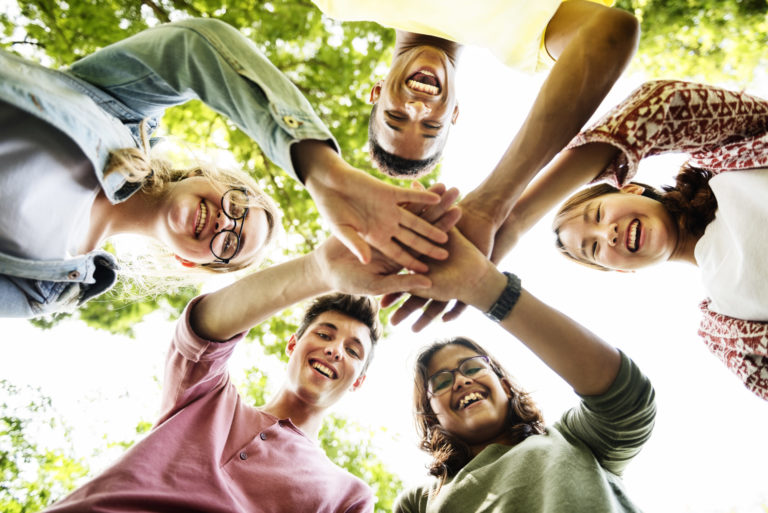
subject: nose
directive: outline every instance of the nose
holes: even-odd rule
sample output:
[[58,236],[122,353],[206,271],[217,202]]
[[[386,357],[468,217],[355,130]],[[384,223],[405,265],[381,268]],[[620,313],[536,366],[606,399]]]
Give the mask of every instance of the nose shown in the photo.
[[457,371],[454,371],[454,380],[453,387],[454,391],[461,390],[462,387],[470,385],[472,382],[472,378],[467,377],[461,374]]
[[415,100],[406,102],[405,107],[406,111],[410,116],[419,118],[420,117],[425,116],[431,113],[431,108],[422,101]]
[[618,242],[618,225],[615,223],[608,225],[601,229],[599,234],[602,239],[610,246],[615,246]]
[[217,215],[215,221],[215,231],[230,230],[234,230],[236,225],[235,221],[224,214],[223,210],[218,210]]
[[343,347],[339,344],[333,344],[326,346],[324,353],[334,361],[338,361],[341,359]]

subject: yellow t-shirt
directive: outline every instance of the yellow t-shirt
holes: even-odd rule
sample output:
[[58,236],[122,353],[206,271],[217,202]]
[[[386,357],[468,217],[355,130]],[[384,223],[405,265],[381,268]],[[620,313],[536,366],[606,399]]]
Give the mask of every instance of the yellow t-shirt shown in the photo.
[[[487,48],[508,66],[530,71],[542,67],[550,67],[554,62],[544,47],[544,33],[547,25],[562,1],[560,0],[389,0],[385,2],[366,0],[312,0],[329,17],[342,21],[373,21],[387,27],[443,38],[463,44]],[[594,2],[610,6],[615,0],[589,0]]]

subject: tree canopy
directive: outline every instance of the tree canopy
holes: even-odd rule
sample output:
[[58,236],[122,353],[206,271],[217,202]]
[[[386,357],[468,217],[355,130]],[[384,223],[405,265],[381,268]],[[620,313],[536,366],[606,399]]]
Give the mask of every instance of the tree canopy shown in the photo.
[[[341,24],[323,17],[310,0],[76,0],[10,0],[0,13],[0,46],[53,67],[65,66],[97,49],[159,23],[192,16],[216,17],[240,29],[298,86],[337,138],[345,158],[357,168],[372,170],[365,153],[369,107],[366,102],[368,92],[390,59],[395,32],[372,23]],[[764,0],[618,0],[617,6],[634,13],[641,21],[640,48],[632,66],[651,78],[662,77],[744,84],[754,78],[755,70],[763,68],[768,35],[768,2]],[[31,424],[64,426],[46,398],[27,390],[26,414],[6,400],[0,406],[0,469],[3,473],[0,489],[0,510],[12,512],[35,512],[72,488],[89,470],[63,441],[61,448],[44,448],[36,441]],[[168,110],[159,131],[201,147],[224,147],[278,203],[283,211],[287,241],[276,261],[307,252],[328,234],[307,191],[269,161],[254,142],[227,120],[196,101]],[[198,291],[194,286],[149,298],[142,297],[131,282],[122,281],[111,293],[89,303],[73,316],[95,328],[131,335],[133,326],[148,314],[160,309],[172,320]],[[334,416],[327,422],[320,442],[333,460],[372,484],[377,493],[379,511],[389,511],[400,481],[385,468],[370,444],[371,430]],[[268,354],[284,357],[285,342],[297,326],[298,307],[253,329],[248,338],[262,345]],[[242,389],[254,404],[263,404],[268,377],[257,368],[251,370]],[[0,380],[2,397],[20,397],[25,395],[11,384]],[[67,313],[34,321],[39,327],[50,328]],[[147,422],[137,424],[137,437],[147,431]],[[124,449],[134,440],[119,442]],[[426,184],[434,180],[434,173],[424,180]]]

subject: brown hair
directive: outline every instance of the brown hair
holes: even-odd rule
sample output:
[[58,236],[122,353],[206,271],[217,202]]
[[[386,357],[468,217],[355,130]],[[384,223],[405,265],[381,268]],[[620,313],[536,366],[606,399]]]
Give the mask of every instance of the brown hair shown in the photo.
[[[717,208],[717,201],[708,181],[714,176],[711,171],[686,165],[681,170],[677,176],[675,186],[664,185],[661,190],[639,182],[629,182],[644,188],[643,195],[660,202],[671,216],[679,231],[695,238],[701,237],[709,223],[714,219]],[[620,190],[606,183],[600,183],[576,193],[566,200],[556,213],[552,227],[556,237],[555,246],[566,257],[587,267],[604,271],[609,270],[598,264],[582,261],[569,253],[561,242],[559,231],[564,221],[572,217],[575,210],[590,200],[604,195],[621,192]]]
[[362,323],[368,327],[371,343],[371,348],[367,356],[360,374],[364,375],[373,357],[374,349],[382,331],[378,316],[379,310],[379,305],[376,300],[369,296],[336,293],[316,297],[304,313],[301,323],[295,333],[297,339],[300,339],[312,322],[323,313],[331,311],[340,313]]
[[434,354],[446,346],[457,345],[465,347],[480,355],[488,357],[493,371],[499,378],[507,381],[511,389],[506,425],[506,436],[514,446],[529,437],[544,432],[544,420],[540,411],[528,393],[524,391],[493,357],[477,343],[464,337],[455,337],[449,339],[435,342],[422,350],[417,357],[415,372],[414,394],[413,399],[416,427],[420,440],[420,448],[431,455],[433,459],[428,468],[429,474],[438,478],[438,484],[433,494],[437,494],[447,478],[454,475],[472,459],[470,448],[465,442],[444,430],[440,425],[436,415],[432,409],[427,388],[427,368]]

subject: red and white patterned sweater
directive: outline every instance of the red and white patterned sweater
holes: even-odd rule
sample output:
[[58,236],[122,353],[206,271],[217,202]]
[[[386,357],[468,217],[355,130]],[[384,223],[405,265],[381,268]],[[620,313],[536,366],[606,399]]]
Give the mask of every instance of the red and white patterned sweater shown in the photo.
[[[734,92],[707,85],[670,80],[646,82],[592,127],[576,136],[567,148],[572,148],[595,142],[609,143],[622,151],[595,181],[609,181],[618,188],[628,183],[636,173],[640,160],[648,156],[674,152],[684,152],[690,155],[689,164],[719,173],[724,171],[768,167],[768,101],[743,93]],[[753,321],[734,318],[708,310],[709,300],[704,300],[700,306],[703,318],[698,332],[709,349],[740,377],[746,386],[761,398],[768,400],[768,322]]]

